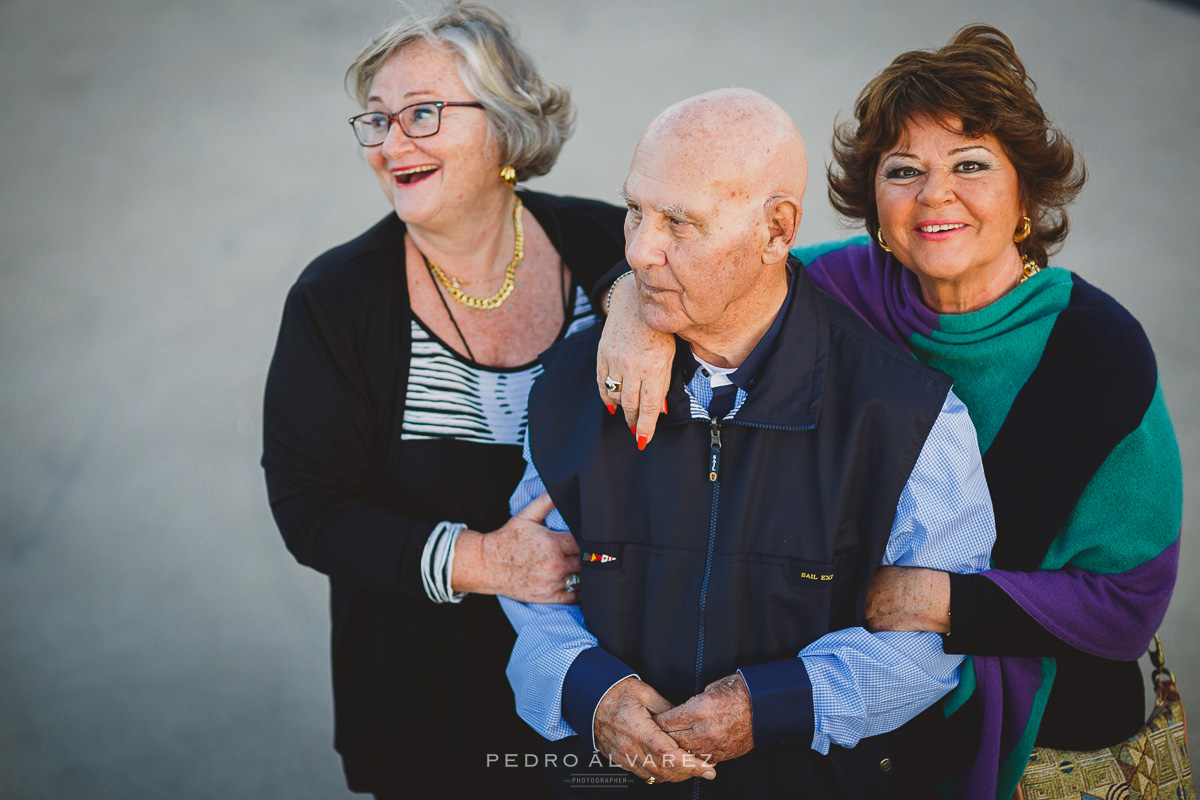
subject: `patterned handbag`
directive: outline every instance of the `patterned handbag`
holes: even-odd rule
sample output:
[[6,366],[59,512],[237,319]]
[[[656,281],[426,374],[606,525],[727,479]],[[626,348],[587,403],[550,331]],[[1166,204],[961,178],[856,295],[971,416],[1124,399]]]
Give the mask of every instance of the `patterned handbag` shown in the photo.
[[1189,758],[1184,710],[1173,674],[1166,668],[1158,635],[1149,651],[1154,670],[1151,679],[1155,689],[1156,702],[1147,722],[1134,736],[1114,746],[1094,751],[1067,751],[1040,747],[1034,748],[1013,800],[1195,800],[1196,796]]

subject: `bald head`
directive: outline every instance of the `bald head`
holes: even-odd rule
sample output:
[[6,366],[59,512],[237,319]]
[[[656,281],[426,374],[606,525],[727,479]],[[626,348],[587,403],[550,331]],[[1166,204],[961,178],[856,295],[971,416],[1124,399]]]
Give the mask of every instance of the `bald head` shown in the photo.
[[653,329],[680,334],[700,357],[720,366],[736,365],[764,332],[782,304],[788,288],[786,260],[802,215],[801,200],[808,179],[804,143],[794,123],[780,107],[756,91],[728,89],[702,94],[671,106],[656,118],[638,143],[622,193],[630,210],[626,222],[626,255],[641,288],[642,320]]
[[782,108],[760,93],[746,89],[720,89],[689,98],[670,106],[655,119],[640,139],[633,161],[646,157],[657,158],[669,153],[671,160],[687,162],[701,167],[701,178],[724,184],[763,199],[778,195],[788,195],[800,200],[806,188],[808,171],[804,142],[794,122]]

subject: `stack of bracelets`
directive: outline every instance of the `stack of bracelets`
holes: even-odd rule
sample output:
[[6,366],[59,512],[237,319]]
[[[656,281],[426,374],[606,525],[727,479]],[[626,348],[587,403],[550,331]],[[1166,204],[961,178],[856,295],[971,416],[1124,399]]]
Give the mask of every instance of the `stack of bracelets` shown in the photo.
[[421,571],[425,592],[434,603],[459,603],[467,595],[463,592],[453,592],[450,587],[454,556],[454,545],[460,532],[467,527],[463,523],[439,522],[428,538],[423,551]]

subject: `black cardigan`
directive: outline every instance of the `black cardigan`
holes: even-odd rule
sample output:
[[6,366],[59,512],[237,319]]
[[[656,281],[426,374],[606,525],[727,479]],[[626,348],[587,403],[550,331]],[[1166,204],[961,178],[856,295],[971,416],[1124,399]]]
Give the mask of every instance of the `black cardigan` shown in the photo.
[[[493,732],[478,745],[503,736],[530,733],[516,718],[503,670],[514,637],[494,598],[471,596],[462,605],[438,606],[427,600],[420,576],[420,561],[426,538],[441,518],[489,531],[507,519],[507,499],[519,477],[519,448],[444,440],[408,443],[402,454],[400,434],[411,347],[411,313],[407,290],[403,222],[392,213],[361,236],[318,257],[304,270],[289,293],[265,391],[263,462],[272,512],[289,550],[299,562],[331,578],[336,745],[342,754],[351,788],[361,792],[413,787],[399,758],[415,749],[461,745],[460,727],[487,727]],[[585,292],[623,255],[622,209],[601,202],[524,191],[519,194]],[[431,489],[423,482],[418,494],[404,489],[426,477],[413,460],[462,479],[440,481],[442,506],[460,511],[459,516],[429,516],[419,499]],[[465,689],[457,683],[485,687],[494,701],[463,700]],[[420,703],[397,687],[419,685]],[[478,469],[496,454],[506,466]],[[491,751],[512,752],[497,740]],[[443,735],[431,733],[432,716]]]

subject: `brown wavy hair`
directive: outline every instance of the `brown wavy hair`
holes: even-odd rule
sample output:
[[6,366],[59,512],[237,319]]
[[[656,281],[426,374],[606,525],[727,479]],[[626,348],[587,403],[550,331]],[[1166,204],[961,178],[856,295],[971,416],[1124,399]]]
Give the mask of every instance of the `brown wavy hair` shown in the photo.
[[833,140],[834,162],[828,167],[829,198],[836,211],[852,220],[863,220],[872,234],[880,229],[875,194],[875,174],[881,154],[898,144],[908,121],[927,117],[948,126],[957,118],[968,137],[996,136],[1016,169],[1021,204],[1031,221],[1032,233],[1017,245],[1020,251],[1045,267],[1048,254],[1056,251],[1070,230],[1066,206],[1072,202],[1086,181],[1086,169],[1067,137],[1050,123],[1034,94],[1036,86],[1007,36],[992,26],[972,25],[960,29],[946,46],[933,50],[916,50],[903,53],[867,84],[857,99],[853,120],[837,125]]

